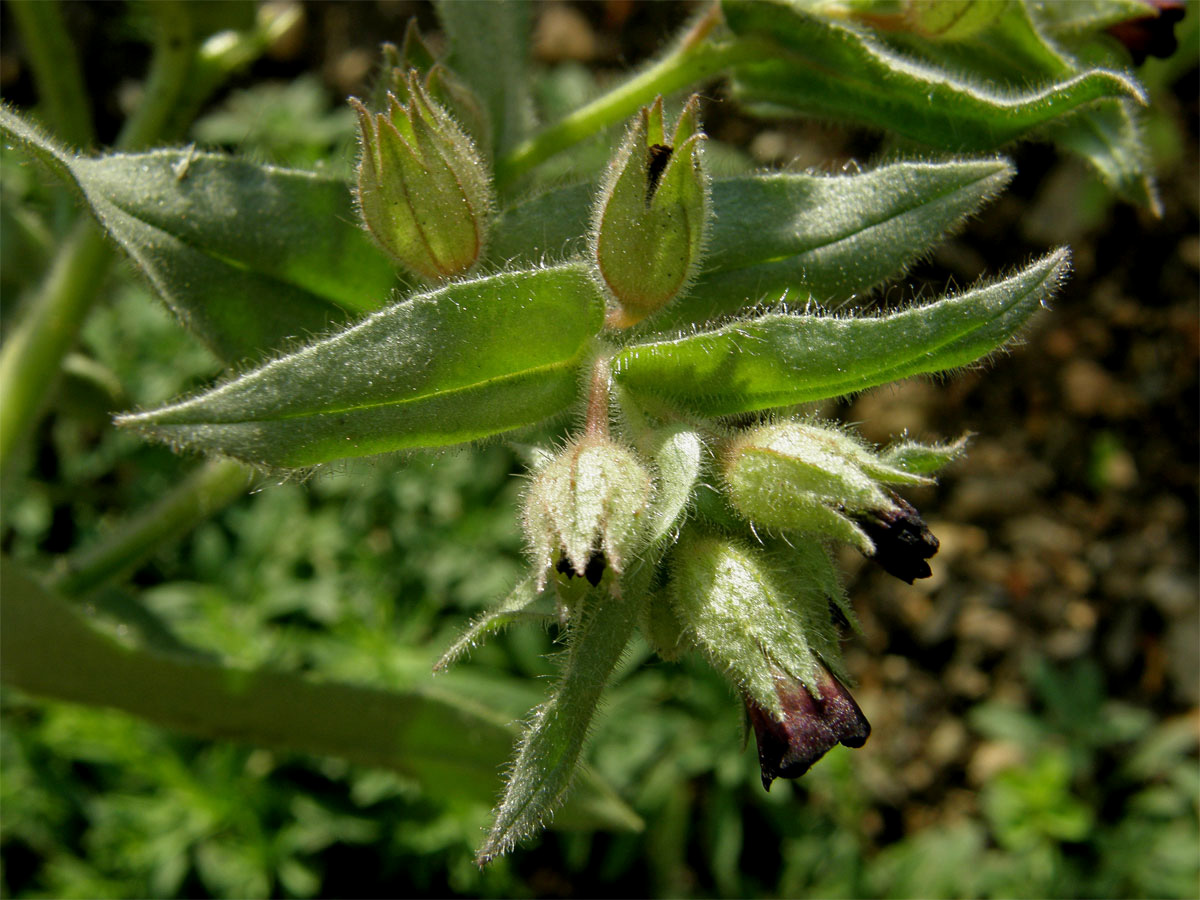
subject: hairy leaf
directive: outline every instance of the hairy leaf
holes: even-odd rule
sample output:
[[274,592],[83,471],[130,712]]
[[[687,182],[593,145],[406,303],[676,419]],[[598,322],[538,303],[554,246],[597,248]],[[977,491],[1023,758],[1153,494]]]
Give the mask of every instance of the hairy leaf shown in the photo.
[[806,300],[806,293],[821,303],[834,303],[861,294],[898,275],[937,244],[1007,184],[1015,172],[1005,160],[993,159],[942,163],[895,163],[861,174],[837,176],[786,174],[759,176],[720,183],[726,189],[714,194],[715,220],[710,254],[703,272],[690,293],[649,323],[659,330],[737,312],[740,308],[786,291]]
[[733,76],[734,96],[765,114],[804,114],[883,127],[924,144],[960,152],[991,150],[1088,103],[1107,97],[1130,97],[1144,103],[1144,94],[1135,81],[1120,73],[1095,68],[1062,79],[1044,79],[1038,87],[1000,87],[987,80],[905,55],[876,40],[868,31],[773,0],[724,0],[723,7],[729,26],[741,36],[770,40],[779,50],[764,60],[736,66]]
[[481,865],[510,850],[516,842],[543,828],[569,789],[601,692],[631,636],[634,616],[625,601],[597,588],[587,593],[569,631],[569,647],[561,680],[549,702],[538,708],[521,742],[490,832],[476,855]]
[[262,355],[296,338],[306,338],[384,305],[398,281],[390,266],[357,225],[350,192],[344,182],[307,173],[264,166],[219,155],[170,150],[89,158],[71,155],[6,110],[0,111],[0,129],[23,143],[57,175],[78,191],[102,226],[125,249],[180,320],[228,362]]
[[152,411],[123,416],[117,421],[154,439],[272,467],[302,467],[340,458],[460,443],[528,425],[559,413],[575,401],[578,366],[591,338],[601,327],[602,302],[593,283],[581,267],[568,267],[501,274],[455,284],[415,296],[371,316],[347,330],[272,361],[196,397]]
[[[713,217],[708,255],[702,271],[688,294],[646,322],[648,328],[663,329],[728,314],[787,289],[803,298],[812,293],[821,302],[837,302],[865,292],[900,273],[1004,187],[1014,174],[1011,165],[1000,159],[938,163],[894,163],[865,173],[831,176],[785,173],[718,180],[712,184]],[[499,220],[492,248],[497,261],[535,262],[544,253],[564,257],[583,248],[576,238],[586,232],[592,189],[589,185],[575,185],[544,193],[507,209]]]
[[711,416],[759,410],[842,395],[912,375],[944,371],[967,364],[1003,346],[1059,286],[1069,267],[1069,251],[1060,249],[1013,276],[934,303],[879,317],[848,317],[776,314],[677,339],[631,346],[613,358],[614,378],[635,396],[656,400],[698,415]]
[[702,439],[696,431],[677,425],[654,436],[654,450],[652,455],[658,474],[655,484],[655,494],[649,509],[649,523],[648,545],[655,545],[669,537],[685,514],[702,467],[704,451]]
[[[1039,19],[1050,11],[1047,7],[1014,2],[1005,4],[989,28],[967,40],[950,44],[925,42],[913,36],[892,35],[891,43],[933,65],[941,63],[997,85],[1017,86],[1075,77],[1090,71],[1120,71],[1128,67],[1128,56],[1119,48],[1096,40],[1095,32],[1067,32],[1063,48],[1049,38],[1049,29]],[[1061,147],[1085,157],[1109,187],[1127,200],[1160,215],[1161,209],[1150,170],[1150,160],[1137,124],[1136,104],[1128,99],[1104,99],[1049,122],[1044,134]],[[1089,3],[1067,3],[1051,7],[1081,7],[1079,13],[1086,13]],[[1103,11],[1092,7],[1091,12],[1097,14]]]
[[537,588],[538,576],[528,575],[520,581],[505,599],[492,609],[475,620],[444,653],[433,667],[435,672],[443,671],[457,662],[489,637],[513,624],[530,622],[547,623],[553,618],[555,611],[552,592]]

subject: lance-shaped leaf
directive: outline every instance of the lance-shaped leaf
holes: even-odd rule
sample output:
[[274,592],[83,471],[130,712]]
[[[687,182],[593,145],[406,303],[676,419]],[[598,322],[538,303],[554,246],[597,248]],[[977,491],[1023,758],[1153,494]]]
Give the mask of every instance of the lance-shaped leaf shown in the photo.
[[1107,100],[1078,112],[1052,127],[1048,133],[1055,143],[1084,157],[1095,169],[1107,186],[1125,200],[1149,210],[1156,216],[1162,216],[1162,207],[1155,181],[1151,174],[1151,156],[1145,144],[1138,124],[1136,106],[1126,101]]
[[[1128,56],[1120,49],[1097,40],[1095,33],[1067,33],[1064,48],[1053,42],[1045,25],[1033,17],[1053,16],[1050,7],[1075,7],[1086,14],[1088,3],[1040,4],[1035,7],[1016,2],[990,5],[1000,11],[986,29],[962,41],[932,43],[904,33],[890,33],[890,43],[932,65],[939,64],[1008,87],[1072,78],[1089,71],[1118,71],[1128,67]],[[1059,146],[1083,156],[1095,168],[1108,186],[1126,199],[1160,215],[1161,210],[1136,116],[1136,105],[1129,99],[1105,99],[1059,118],[1048,125],[1045,134]],[[1140,5],[1142,14],[1153,13],[1148,6]],[[1103,11],[1092,8],[1093,15]]]
[[[511,724],[512,697],[496,703],[497,684],[490,685],[492,703],[484,705],[460,685],[414,686],[392,692],[355,684],[312,680],[286,671],[229,667],[187,648],[132,646],[94,628],[78,610],[44,590],[6,558],[0,572],[0,676],[7,685],[55,700],[115,708],[163,726],[211,739],[229,738],[268,747],[340,757],[355,763],[397,771],[417,780],[430,797],[481,804],[493,797],[496,768],[508,754],[515,731]],[[596,774],[585,770],[577,791],[558,821],[573,827],[639,829],[641,820]]]
[[[894,163],[868,172],[834,176],[787,173],[732,178],[713,182],[709,249],[702,271],[688,294],[646,322],[648,327],[660,330],[725,315],[786,289],[830,303],[848,299],[900,274],[1008,184],[1014,169],[1002,158],[938,163]],[[543,193],[507,209],[498,222],[492,245],[495,261],[537,262],[544,253],[566,256],[583,248],[579,236],[586,230],[592,186],[575,185]]]
[[538,422],[562,411],[575,400],[577,368],[601,322],[603,303],[587,273],[577,265],[509,273],[459,283],[415,296],[371,316],[350,329],[275,360],[197,396],[156,410],[120,417],[117,423],[176,446],[225,455],[268,467],[302,467],[340,458],[465,442]]
[[963,223],[966,218],[1003,189],[1015,172],[1006,160],[992,159],[941,163],[895,163],[862,174],[835,176],[788,174],[758,176],[719,183],[723,189],[714,191],[715,220],[709,258],[690,294],[649,323],[660,330],[723,316],[786,290],[810,294],[820,303],[838,302],[866,292],[901,273]]
[[174,313],[227,362],[262,355],[292,339],[305,338],[383,305],[397,282],[391,267],[359,227],[346,183],[305,172],[273,168],[218,155],[175,150],[85,158],[68,153],[8,110],[0,110],[0,132],[17,140],[81,195],[102,226],[132,257]]
[[561,679],[551,699],[537,710],[519,746],[505,791],[490,832],[476,855],[481,865],[510,850],[516,842],[544,827],[567,793],[578,764],[588,730],[603,689],[631,636],[634,616],[627,602],[595,587],[588,592],[569,630],[569,646]]
[[739,65],[734,70],[733,87],[736,98],[765,114],[804,114],[883,127],[924,144],[959,151],[989,151],[1088,103],[1107,97],[1130,97],[1144,103],[1144,93],[1131,78],[1119,73],[1095,68],[1063,79],[1048,79],[1036,88],[1003,88],[903,54],[875,39],[868,30],[835,21],[774,0],[723,0],[726,20],[737,35],[774,42],[780,50],[762,61]]
[[848,317],[776,314],[677,339],[630,346],[613,358],[613,374],[619,384],[635,395],[707,417],[759,410],[842,395],[917,374],[939,372],[965,365],[1003,346],[1059,286],[1069,267],[1069,253],[1065,248],[1047,256],[1012,277],[926,305],[883,316]]

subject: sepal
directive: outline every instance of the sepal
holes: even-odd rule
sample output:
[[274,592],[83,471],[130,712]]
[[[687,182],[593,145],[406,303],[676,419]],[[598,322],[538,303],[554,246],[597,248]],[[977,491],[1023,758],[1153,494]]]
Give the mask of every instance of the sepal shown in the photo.
[[698,97],[694,95],[685,106],[669,142],[664,131],[661,98],[635,118],[609,168],[599,194],[593,218],[591,248],[599,279],[617,305],[609,321],[614,327],[630,327],[680,295],[695,276],[704,246],[710,203],[710,185],[703,163]]
[[389,92],[386,110],[372,113],[359,100],[350,100],[357,113],[362,150],[357,175],[357,200],[367,231],[395,262],[433,282],[468,273],[483,255],[494,201],[490,175],[473,143],[444,108],[425,90],[415,69],[403,79],[401,97]]

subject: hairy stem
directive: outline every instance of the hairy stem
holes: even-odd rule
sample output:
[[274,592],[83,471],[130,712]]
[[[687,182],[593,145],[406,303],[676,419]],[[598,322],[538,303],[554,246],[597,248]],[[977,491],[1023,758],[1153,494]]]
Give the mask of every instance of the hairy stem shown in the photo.
[[606,356],[600,356],[594,361],[589,387],[588,399],[585,423],[585,433],[591,436],[607,437],[609,433],[611,378],[611,359]]

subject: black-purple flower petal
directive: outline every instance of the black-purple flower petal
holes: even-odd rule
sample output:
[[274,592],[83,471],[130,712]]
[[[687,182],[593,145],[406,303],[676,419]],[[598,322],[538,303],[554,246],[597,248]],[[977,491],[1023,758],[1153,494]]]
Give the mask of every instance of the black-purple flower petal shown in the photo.
[[776,678],[776,689],[783,711],[782,721],[747,697],[746,707],[755,731],[763,785],[768,791],[774,778],[797,778],[809,770],[826,752],[839,743],[852,748],[862,747],[870,733],[870,725],[850,693],[831,673],[823,669],[817,688],[818,697],[799,681],[778,674]]
[[851,515],[875,545],[875,553],[872,558],[889,573],[911,585],[916,578],[929,578],[932,572],[927,560],[937,552],[940,544],[914,507],[896,494],[891,494],[895,507],[890,510],[855,513]]

